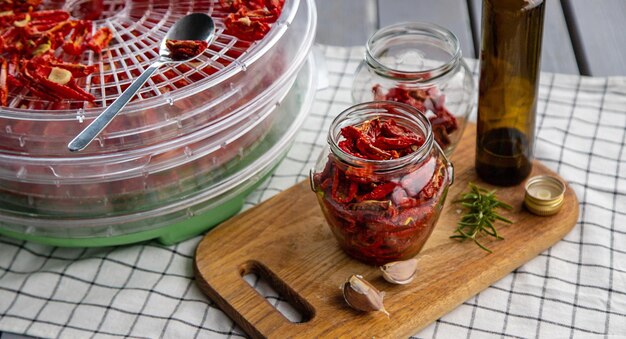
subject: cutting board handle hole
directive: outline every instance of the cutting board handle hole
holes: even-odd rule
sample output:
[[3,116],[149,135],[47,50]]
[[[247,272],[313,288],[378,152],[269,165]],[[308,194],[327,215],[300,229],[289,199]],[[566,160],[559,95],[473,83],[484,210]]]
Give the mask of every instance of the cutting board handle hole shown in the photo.
[[246,262],[241,266],[240,273],[243,279],[273,306],[279,312],[292,323],[305,323],[313,319],[315,315],[315,310],[312,305],[308,302],[274,273],[268,267],[257,261],[252,260]]

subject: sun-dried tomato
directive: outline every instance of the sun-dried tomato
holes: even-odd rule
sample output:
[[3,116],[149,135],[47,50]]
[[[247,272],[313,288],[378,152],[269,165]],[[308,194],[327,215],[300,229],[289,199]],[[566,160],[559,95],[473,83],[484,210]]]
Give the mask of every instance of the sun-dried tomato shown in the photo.
[[248,41],[254,41],[262,39],[269,31],[272,23],[276,22],[280,15],[284,4],[284,0],[220,0],[220,4],[225,10],[229,12],[224,21],[225,28],[225,33],[236,37],[241,40]]
[[340,203],[347,203],[352,201],[355,197],[357,192],[358,186],[356,183],[346,180],[345,181],[345,176],[339,169],[335,168],[333,174],[332,190],[331,192],[333,199]]
[[0,11],[8,11],[12,10],[27,11],[32,8],[38,7],[42,2],[42,0],[4,0],[0,2]]
[[361,201],[368,200],[382,200],[390,194],[391,194],[397,185],[397,183],[389,181],[389,182],[383,183],[375,186],[371,191],[361,196],[359,196],[357,200]]
[[197,40],[171,40],[167,39],[166,42],[166,46],[170,52],[170,57],[174,60],[184,60],[189,59],[195,57],[199,55],[205,51],[208,45],[207,41]]
[[89,30],[91,25],[91,22],[80,20],[74,28],[74,29],[68,40],[66,40],[62,47],[65,53],[72,55],[81,55],[87,48],[86,41],[89,34]]
[[454,116],[445,106],[445,95],[440,93],[437,89],[433,87],[425,89],[412,89],[401,86],[392,88],[385,93],[380,85],[375,85],[372,90],[375,100],[383,100],[399,102],[411,105],[419,110],[426,115],[431,123],[435,140],[443,149],[447,148],[451,143],[450,134],[458,129],[458,122]]
[[67,70],[71,73],[73,77],[78,78],[85,77],[90,74],[91,74],[97,70],[97,65],[86,65],[74,63],[68,63],[56,60],[52,60],[46,63],[53,67],[58,67]]
[[67,83],[63,84],[58,83],[49,79],[52,69],[52,67],[45,65],[35,64],[31,61],[27,66],[24,74],[27,79],[31,81],[31,85],[35,88],[45,91],[51,96],[58,99],[53,101],[65,99],[70,99],[88,101],[96,100],[93,95],[85,91],[76,84],[75,80],[72,76]]
[[278,11],[279,14],[282,9],[284,4],[284,0],[219,0],[221,6],[226,10],[233,13],[238,11],[243,8],[244,9],[252,10],[265,8],[271,11]]
[[87,20],[94,20],[99,19],[102,14],[104,8],[103,0],[89,0],[85,1],[78,2],[77,6],[74,6],[72,13],[71,13],[73,17],[82,19]]
[[339,147],[348,154],[362,158],[372,160],[386,160],[398,158],[406,155],[412,153],[424,143],[423,138],[396,124],[394,120],[386,121],[382,121],[378,119],[363,122],[360,126],[354,126],[350,125],[342,128],[341,133],[344,139],[339,143]]
[[0,58],[0,104],[3,106],[7,106],[8,96],[8,87],[7,83],[8,79],[8,65],[7,61],[3,58]]
[[[68,59],[64,55],[80,56],[87,48],[99,53],[110,41],[112,36],[109,28],[100,28],[91,36],[93,24],[90,20],[74,20],[66,10],[38,10],[41,1],[24,0],[0,1],[0,7],[3,11],[0,15],[0,53],[2,53],[0,67],[0,104],[4,106],[8,105],[8,94],[13,89],[25,88],[29,90],[29,94],[49,101],[75,100],[90,101],[95,100],[94,96],[78,86],[76,79],[88,76],[97,70],[97,66],[63,61]],[[56,69],[51,75],[51,69]],[[59,75],[64,76],[60,81]],[[59,47],[63,52],[59,53]]]
[[104,47],[108,46],[113,36],[111,30],[107,27],[103,27],[98,29],[94,35],[89,37],[87,41],[87,48],[88,48],[96,53],[100,53]]
[[234,13],[230,13],[227,17],[224,23],[226,27],[225,33],[232,35],[240,39],[248,41],[254,41],[262,39],[270,29],[269,23],[265,22],[253,20],[249,17]]

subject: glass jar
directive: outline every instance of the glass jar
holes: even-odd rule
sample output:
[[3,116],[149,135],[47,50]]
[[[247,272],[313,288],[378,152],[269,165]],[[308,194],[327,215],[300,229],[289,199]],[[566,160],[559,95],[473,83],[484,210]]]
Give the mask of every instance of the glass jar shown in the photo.
[[462,58],[458,40],[454,34],[445,28],[429,23],[412,22],[397,24],[383,28],[373,34],[367,42],[365,56],[356,71],[352,91],[352,95],[354,103],[376,100],[388,100],[401,102],[411,105],[425,114],[431,123],[435,139],[448,156],[452,154],[461,137],[469,115],[474,107],[474,98],[475,86],[471,71]]
[[[318,201],[332,232],[343,250],[349,255],[368,264],[380,265],[388,262],[410,258],[416,255],[421,249],[433,230],[441,211],[449,186],[453,180],[453,167],[434,140],[429,120],[420,112],[411,106],[397,102],[384,101],[359,104],[349,108],[337,116],[332,123],[327,138],[328,146],[320,155],[310,177],[312,190],[316,193]],[[381,122],[390,121],[422,138],[423,144],[402,157],[386,160],[368,160],[344,151],[340,143],[346,139],[342,135],[342,129],[347,126],[361,127],[377,119]]]

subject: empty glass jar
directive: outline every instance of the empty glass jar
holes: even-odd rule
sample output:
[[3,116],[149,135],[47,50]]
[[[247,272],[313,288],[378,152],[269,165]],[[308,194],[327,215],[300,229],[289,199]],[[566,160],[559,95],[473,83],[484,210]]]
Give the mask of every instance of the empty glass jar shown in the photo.
[[390,100],[408,104],[423,112],[430,121],[435,139],[447,155],[451,154],[461,137],[468,117],[474,106],[474,82],[471,71],[462,58],[458,40],[455,35],[445,28],[429,23],[412,22],[397,24],[383,28],[372,35],[367,43],[365,57],[357,69],[352,90],[353,101],[357,103],[374,100]]
[[[453,180],[453,167],[436,143],[428,119],[414,108],[405,104],[393,102],[368,102],[350,107],[335,118],[331,125],[327,138],[328,146],[320,155],[310,177],[312,190],[317,194],[318,201],[332,232],[343,250],[349,255],[366,263],[378,265],[393,261],[411,258],[419,252],[433,230],[441,211],[449,186]],[[397,158],[383,159],[369,159],[393,150],[400,152]],[[354,141],[355,152],[346,151],[350,146],[345,145]],[[404,147],[412,140],[419,140],[418,144]],[[373,144],[383,148],[372,149]]]

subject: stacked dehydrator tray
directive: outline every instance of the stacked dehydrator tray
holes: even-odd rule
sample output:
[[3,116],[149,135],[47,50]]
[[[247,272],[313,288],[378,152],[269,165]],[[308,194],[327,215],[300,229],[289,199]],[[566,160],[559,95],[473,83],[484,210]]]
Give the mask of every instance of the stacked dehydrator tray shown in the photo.
[[[9,106],[0,109],[0,234],[60,246],[108,246],[156,239],[165,244],[172,244],[207,230],[239,211],[247,195],[270,174],[287,152],[312,103],[315,87],[315,74],[310,53],[316,24],[314,0],[286,0],[281,16],[264,38],[248,45],[225,33],[218,1],[105,1],[104,19],[96,20],[93,25],[107,25],[114,33],[112,42],[100,55],[86,54],[84,64],[96,64],[100,70],[86,79],[85,87],[97,97],[94,106],[86,109],[82,103],[66,102],[63,109],[51,109],[24,91],[9,96]],[[195,61],[171,68],[163,68],[155,74],[134,99],[91,145],[82,152],[70,153],[66,144],[123,91],[137,75],[155,59],[159,42],[173,22],[192,11],[211,14],[216,23],[216,37],[208,50]]]

